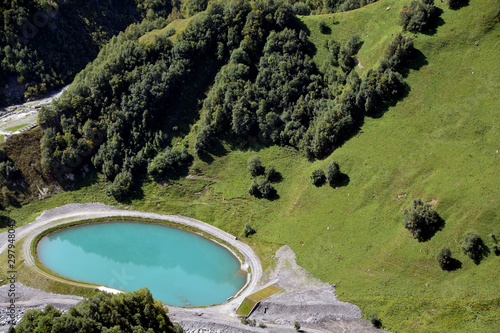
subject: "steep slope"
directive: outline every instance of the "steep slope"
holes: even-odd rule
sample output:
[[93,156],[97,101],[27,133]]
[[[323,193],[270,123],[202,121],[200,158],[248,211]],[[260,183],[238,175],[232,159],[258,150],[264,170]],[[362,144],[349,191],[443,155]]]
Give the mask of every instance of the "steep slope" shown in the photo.
[[[499,153],[498,115],[500,76],[497,54],[500,47],[500,27],[495,18],[498,8],[494,1],[471,0],[467,5],[454,11],[437,2],[442,11],[438,25],[426,34],[417,34],[413,44],[420,51],[419,56],[405,73],[409,88],[403,98],[387,107],[375,116],[365,118],[360,130],[324,160],[309,161],[295,148],[270,145],[268,140],[252,137],[247,140],[220,140],[206,159],[196,159],[190,169],[191,176],[161,184],[147,182],[126,201],[128,206],[143,210],[183,214],[208,222],[235,235],[242,236],[245,224],[249,222],[258,231],[247,240],[257,252],[266,267],[273,265],[273,253],[283,244],[289,245],[297,255],[298,263],[324,281],[335,284],[340,299],[359,305],[365,317],[376,312],[386,328],[396,332],[466,331],[483,332],[495,331],[500,320],[500,279],[498,267],[500,259],[492,250],[500,233],[498,216],[500,191],[497,184]],[[329,55],[324,43],[331,38],[343,44],[354,34],[359,33],[363,43],[357,56],[360,61],[356,69],[360,76],[376,66],[380,56],[401,28],[395,24],[405,0],[386,0],[350,12],[301,18],[316,51],[313,57],[319,67]],[[11,211],[10,215],[21,223],[28,222],[44,209],[66,202],[101,201],[118,204],[103,194],[105,179],[99,174],[91,185],[56,195]],[[417,197],[431,204],[445,221],[445,227],[428,241],[420,243],[402,226],[403,213]],[[252,180],[247,168],[247,159],[258,154],[265,168],[274,166],[283,179],[273,184],[279,196],[273,200],[257,199],[247,193]],[[477,231],[490,251],[489,255],[477,266],[459,249],[464,233],[471,229]],[[336,187],[312,185],[309,176],[317,168],[325,169],[331,160],[337,161],[344,176],[343,182]],[[435,257],[444,245],[451,249],[453,258],[461,262],[461,268],[451,272],[441,271]],[[171,142],[188,143],[191,150],[202,124],[201,120],[187,128],[192,130],[187,136],[173,132]],[[326,21],[330,33],[320,33],[318,21]]]

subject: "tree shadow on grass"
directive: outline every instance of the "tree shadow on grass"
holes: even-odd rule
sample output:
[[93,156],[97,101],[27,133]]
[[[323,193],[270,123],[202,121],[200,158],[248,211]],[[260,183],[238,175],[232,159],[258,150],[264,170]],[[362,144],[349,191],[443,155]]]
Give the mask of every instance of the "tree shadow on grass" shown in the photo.
[[15,220],[9,217],[4,215],[0,215],[0,229],[15,225]]
[[142,184],[142,179],[141,182],[135,185],[134,188],[131,193],[124,198],[120,200],[116,200],[119,202],[123,204],[132,204],[133,200],[138,201],[143,200],[145,196],[144,192],[142,188],[139,184]]
[[267,179],[272,183],[278,183],[282,182],[283,178],[282,174],[278,171],[274,171],[271,175],[268,175]]
[[436,7],[436,18],[434,22],[431,22],[426,30],[421,32],[423,34],[428,36],[432,36],[436,34],[437,30],[440,26],[444,25],[445,21],[441,18],[443,11],[440,7]]
[[350,182],[350,178],[347,174],[343,173],[340,173],[337,180],[332,184],[329,185],[334,188],[343,187],[347,186]]
[[443,269],[447,271],[454,271],[462,268],[462,262],[454,258],[450,258],[449,261],[449,262]]
[[389,109],[391,107],[392,107],[396,106],[398,102],[406,98],[409,94],[411,90],[411,88],[405,81],[404,86],[404,90],[400,93],[398,97],[392,99],[384,103],[380,104],[380,106],[373,112],[366,114],[366,116],[374,119],[378,119],[382,117]]
[[404,66],[398,70],[405,79],[409,74],[410,70],[417,71],[428,64],[427,58],[426,57],[420,50],[416,49],[414,49],[414,50],[411,57],[411,61]]
[[476,253],[474,258],[471,258],[476,265],[479,265],[481,262],[483,260],[490,255],[490,251],[489,249],[483,241],[484,240],[480,239],[478,241]]
[[459,1],[455,6],[449,7],[449,9],[454,10],[458,10],[464,7],[470,6],[469,5],[469,0],[465,0],[467,1],[461,1],[461,2]]
[[208,163],[206,164],[210,164],[216,159],[213,157],[220,157],[228,153],[227,149],[224,146],[221,141],[217,139],[213,139],[209,144],[206,150],[198,154],[198,156],[202,161]]

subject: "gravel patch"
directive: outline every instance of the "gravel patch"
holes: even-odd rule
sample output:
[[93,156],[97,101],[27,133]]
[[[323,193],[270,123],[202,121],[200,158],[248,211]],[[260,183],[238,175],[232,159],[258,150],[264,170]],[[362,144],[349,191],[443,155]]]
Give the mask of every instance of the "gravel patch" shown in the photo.
[[26,311],[33,309],[43,309],[46,305],[51,304],[59,310],[64,312],[85,298],[72,295],[63,295],[45,292],[41,290],[28,287],[16,281],[15,286],[15,318],[13,323],[11,323],[12,319],[8,308],[11,304],[9,294],[10,285],[5,285],[0,287],[0,331],[7,331],[10,324],[17,324],[22,318]]

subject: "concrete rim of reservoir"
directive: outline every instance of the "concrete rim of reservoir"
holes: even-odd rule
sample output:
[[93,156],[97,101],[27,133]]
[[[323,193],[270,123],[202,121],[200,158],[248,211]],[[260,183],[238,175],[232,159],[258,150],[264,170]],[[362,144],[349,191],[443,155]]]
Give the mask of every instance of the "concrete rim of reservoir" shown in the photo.
[[[36,237],[51,228],[78,221],[82,221],[99,218],[114,218],[118,217],[127,218],[147,219],[171,222],[180,229],[184,226],[194,228],[215,237],[215,242],[232,252],[240,261],[243,269],[248,272],[246,284],[226,303],[208,306],[219,312],[232,313],[246,297],[254,292],[262,276],[262,267],[259,259],[248,245],[236,239],[236,237],[211,225],[192,218],[176,215],[169,215],[136,211],[123,210],[99,203],[88,203],[86,204],[69,204],[45,211],[37,217],[35,221],[16,229],[16,236],[18,240],[26,236],[22,250],[22,256],[26,264],[40,275],[48,277],[59,282],[90,288],[96,288],[95,284],[80,282],[50,274],[40,269],[37,265],[37,260],[33,255],[31,250]],[[0,254],[7,249],[7,233],[5,232],[0,235]],[[243,262],[233,251],[216,240],[221,240],[235,248],[243,258]],[[102,290],[113,291],[114,289],[103,286]]]

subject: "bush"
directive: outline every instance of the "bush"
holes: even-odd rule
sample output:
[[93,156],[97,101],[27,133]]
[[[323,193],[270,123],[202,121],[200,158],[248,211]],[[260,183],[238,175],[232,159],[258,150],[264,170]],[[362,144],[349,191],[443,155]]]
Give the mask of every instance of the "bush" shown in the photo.
[[337,162],[333,161],[331,161],[331,162],[328,166],[326,172],[326,180],[329,184],[333,186],[334,185],[339,181],[340,175],[341,175],[339,166]]
[[260,322],[258,326],[261,328],[266,328],[267,326],[265,323],[261,322]]
[[299,331],[301,327],[300,323],[297,321],[294,322],[294,327],[296,331]]
[[417,199],[412,202],[412,207],[404,213],[404,219],[403,223],[405,227],[412,232],[414,238],[421,242],[429,240],[437,231],[442,229],[444,225],[444,221],[442,219],[432,208],[429,204],[424,204],[421,199]]
[[473,260],[475,264],[479,264],[484,257],[488,255],[489,250],[480,237],[477,233],[473,231],[469,231],[464,234],[461,247],[462,251],[471,259]]
[[324,171],[321,169],[316,169],[311,173],[310,178],[312,182],[315,186],[320,186],[323,184],[324,184],[326,178],[325,175]]
[[250,172],[253,177],[260,176],[258,175],[263,175],[265,172],[265,168],[263,167],[261,162],[259,156],[253,156],[248,160],[247,164],[248,164],[247,168]]
[[180,150],[175,149],[175,150],[169,147],[157,155],[151,162],[148,167],[148,173],[156,179],[160,179],[164,177],[174,177],[180,174],[182,170],[185,170],[192,160],[192,156],[188,153],[185,147]]
[[326,33],[328,31],[328,27],[325,20],[323,19],[321,19],[318,23],[318,29],[319,29],[321,33]]
[[451,250],[447,247],[443,247],[439,252],[436,257],[437,260],[442,270],[449,270],[451,266],[452,261],[451,254],[452,256]]
[[130,193],[132,188],[133,183],[132,174],[128,171],[124,171],[117,175],[114,180],[111,184],[107,186],[106,191],[107,196],[113,196],[117,201],[121,201],[125,199]]
[[403,28],[405,30],[413,32],[421,32],[425,30],[435,19],[437,15],[436,7],[434,5],[434,0],[424,0],[418,1],[414,0],[410,4],[403,7],[400,12],[400,18],[399,23]]
[[254,179],[249,189],[249,193],[254,196],[259,198],[261,197],[265,198],[270,199],[276,195],[276,191],[269,181],[267,179],[263,178],[258,178]]
[[376,314],[371,314],[369,317],[369,319],[372,325],[377,328],[381,328],[382,326],[381,320],[380,320]]
[[245,237],[249,237],[251,235],[256,233],[256,230],[252,228],[253,227],[249,224],[251,223],[246,223],[245,227],[244,228],[244,235]]

